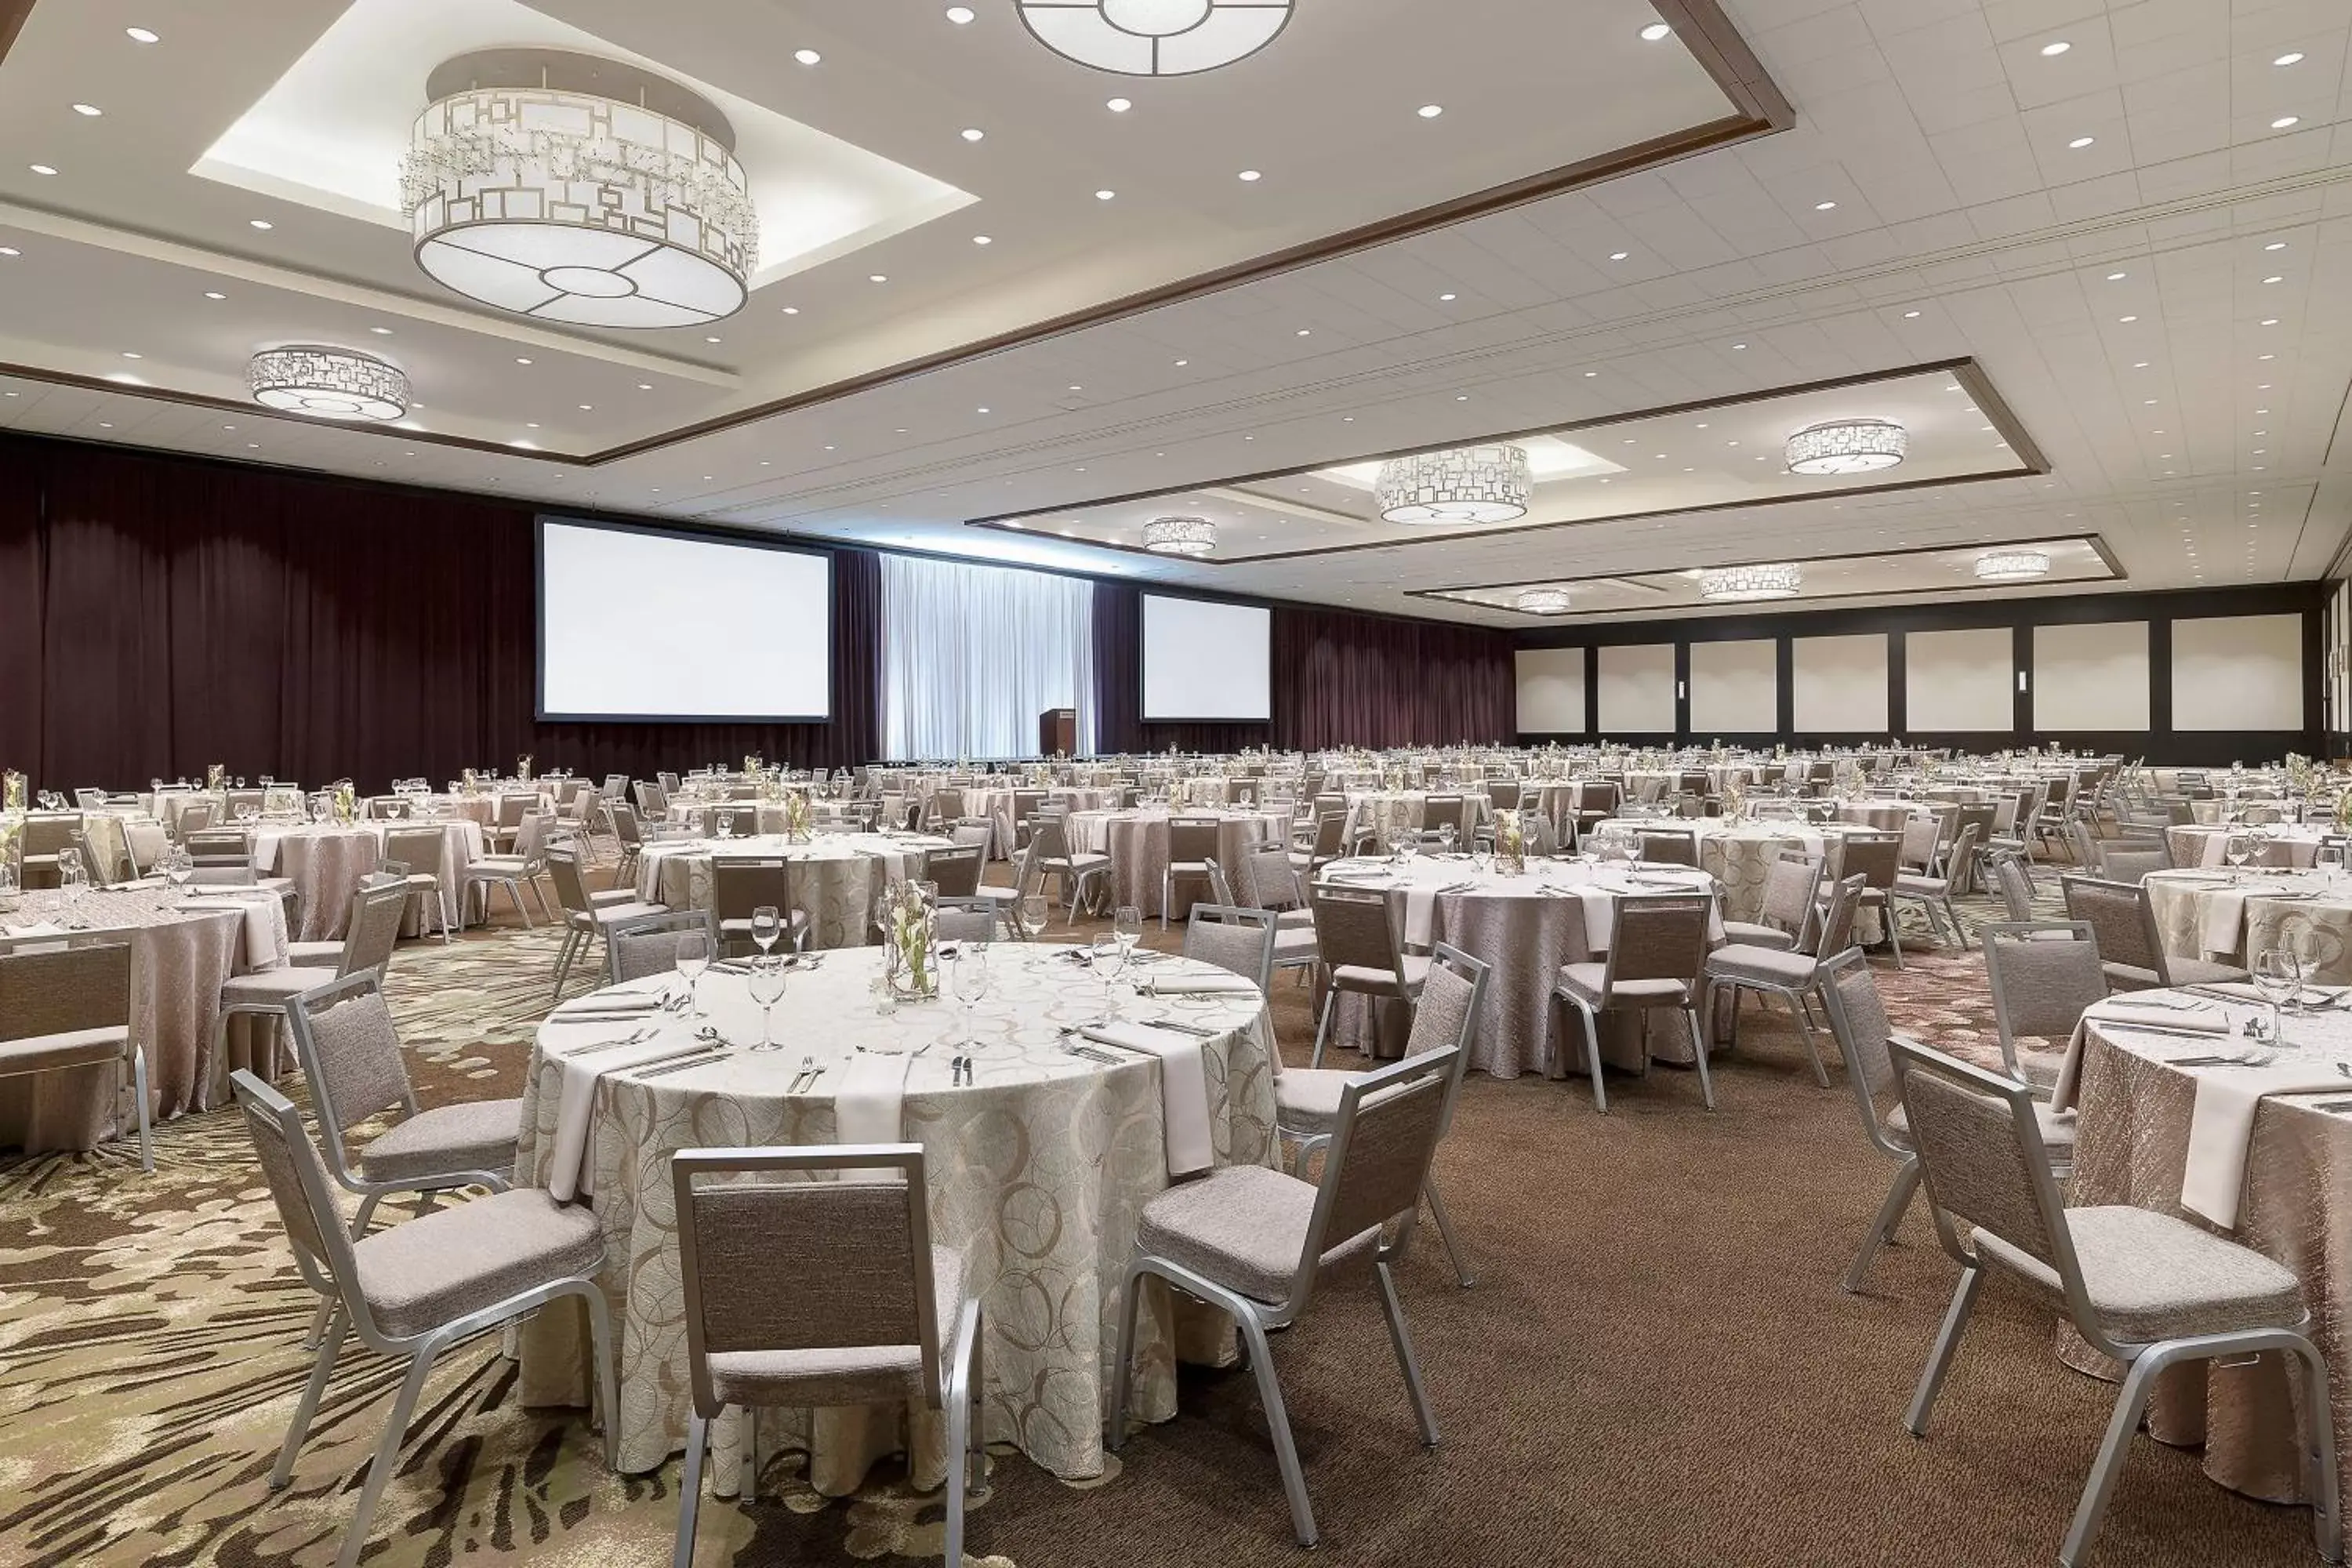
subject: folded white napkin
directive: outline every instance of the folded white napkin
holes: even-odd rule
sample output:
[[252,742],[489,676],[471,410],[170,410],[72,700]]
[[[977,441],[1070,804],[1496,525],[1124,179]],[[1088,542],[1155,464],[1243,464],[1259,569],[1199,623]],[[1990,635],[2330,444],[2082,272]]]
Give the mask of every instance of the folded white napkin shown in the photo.
[[1210,1168],[1214,1161],[1209,1126],[1204,1055],[1202,1039],[1138,1024],[1112,1023],[1087,1029],[1087,1035],[1160,1057],[1167,1165],[1171,1175],[1180,1177]]
[[2181,1192],[2182,1206],[2226,1228],[2234,1228],[2238,1220],[2247,1157],[2259,1100],[2268,1095],[2331,1089],[2352,1085],[2329,1061],[2307,1062],[2282,1059],[2266,1068],[2199,1069]]
[[2234,887],[2200,892],[2200,944],[2204,952],[2221,954],[2235,953],[2241,944],[2247,892]]
[[635,1031],[637,1026],[625,1020],[581,1025],[578,1035],[565,1037],[562,1052],[546,1052],[560,1072],[556,1129],[546,1167],[542,1173],[550,1194],[562,1203],[593,1191],[586,1162],[595,1085],[601,1076],[685,1050],[688,1042],[676,1034],[658,1034],[625,1049],[587,1050]]
[[[894,1144],[902,1142],[902,1113],[906,1078],[911,1058],[908,1055],[866,1054],[852,1057],[835,1093],[836,1141],[844,1145]],[[845,1173],[843,1181],[877,1184],[897,1179],[886,1172]]]
[[1225,973],[1155,975],[1142,984],[1144,994],[1155,995],[1252,994],[1257,989],[1253,983],[1242,976]]
[[2227,1036],[2233,1026],[2228,1016],[2217,1006],[2203,1008],[2165,1006],[2120,999],[2112,999],[2096,1004],[2090,1015],[2095,1021],[2125,1025],[2146,1025],[2164,1028]]
[[64,936],[68,934],[64,927],[47,921],[40,921],[5,928],[5,934],[13,938],[29,938],[53,935]]

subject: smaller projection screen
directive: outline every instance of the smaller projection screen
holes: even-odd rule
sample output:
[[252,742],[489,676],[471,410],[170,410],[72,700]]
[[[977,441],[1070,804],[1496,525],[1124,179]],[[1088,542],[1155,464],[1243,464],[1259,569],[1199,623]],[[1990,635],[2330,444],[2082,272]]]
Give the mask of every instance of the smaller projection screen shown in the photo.
[[1226,721],[1271,722],[1271,611],[1259,607],[1147,594],[1141,596],[1141,717],[1145,722]]
[[1560,648],[1524,648],[1515,651],[1518,730],[1520,733],[1580,733],[1586,729],[1586,648],[1580,647]]
[[539,718],[549,721],[823,722],[830,718],[832,562],[825,553],[710,538],[541,518],[539,535]]

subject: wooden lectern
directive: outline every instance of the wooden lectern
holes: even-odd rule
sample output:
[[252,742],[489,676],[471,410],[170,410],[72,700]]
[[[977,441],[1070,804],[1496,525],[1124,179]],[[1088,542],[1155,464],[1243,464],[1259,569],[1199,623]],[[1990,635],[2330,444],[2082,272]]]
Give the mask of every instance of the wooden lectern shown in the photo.
[[1045,758],[1057,755],[1075,756],[1076,752],[1077,714],[1074,708],[1061,708],[1045,711],[1039,715],[1039,754]]

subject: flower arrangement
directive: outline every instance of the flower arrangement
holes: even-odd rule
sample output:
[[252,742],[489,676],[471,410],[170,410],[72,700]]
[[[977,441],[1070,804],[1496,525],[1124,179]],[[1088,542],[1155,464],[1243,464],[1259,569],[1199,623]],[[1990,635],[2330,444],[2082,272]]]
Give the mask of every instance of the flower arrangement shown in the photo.
[[476,795],[480,793],[479,780],[476,769],[468,766],[461,770],[461,789],[463,794],[468,796]]
[[810,803],[805,794],[793,790],[783,793],[782,806],[786,837],[793,843],[806,842],[812,836],[812,817]]
[[519,755],[516,771],[516,776],[519,782],[529,783],[532,775],[533,758],[530,753]]
[[1520,813],[1516,810],[1497,813],[1495,843],[1495,863],[1496,871],[1505,875],[1518,875],[1525,871],[1526,838],[1524,823]]
[[26,808],[26,779],[24,773],[13,768],[0,773],[0,810],[21,812]]
[[927,999],[939,995],[938,975],[932,963],[935,921],[934,906],[924,883],[909,880],[892,884],[886,893],[885,931],[887,940],[886,969],[893,993],[904,998]]
[[758,754],[748,753],[742,758],[741,772],[747,778],[759,774],[762,770],[762,760]]
[[206,786],[209,791],[219,792],[225,787],[226,774],[225,764],[216,763],[209,765],[206,770]]
[[1722,817],[1727,821],[1737,822],[1744,818],[1747,807],[1748,781],[1743,772],[1734,770],[1725,775],[1720,793]]
[[2290,752],[2284,756],[2284,768],[2289,792],[2293,795],[2308,795],[2313,792],[2316,780],[2315,771],[2310,759],[2298,752]]
[[2352,787],[2339,793],[2335,810],[2335,821],[2339,831],[2352,832]]
[[357,815],[357,802],[355,786],[347,779],[334,786],[333,807],[336,823],[348,826],[356,821]]

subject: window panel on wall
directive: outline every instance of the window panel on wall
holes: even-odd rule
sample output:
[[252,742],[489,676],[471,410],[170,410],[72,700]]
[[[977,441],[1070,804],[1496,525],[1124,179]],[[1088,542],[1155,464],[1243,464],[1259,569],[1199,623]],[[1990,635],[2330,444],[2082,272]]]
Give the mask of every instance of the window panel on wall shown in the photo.
[[1701,740],[1717,735],[1770,733],[1777,729],[1778,700],[1777,640],[1767,638],[1694,642],[1689,647],[1689,733]]
[[1517,729],[1523,733],[1581,733],[1586,725],[1586,679],[1588,650],[1582,647],[1524,648],[1516,651],[1517,699]]
[[2145,621],[2039,626],[2033,629],[2032,717],[2038,731],[2146,731],[2149,723],[2149,627]]
[[1906,634],[1906,731],[1916,734],[2014,731],[2014,638],[2009,626]]
[[1598,731],[1604,736],[1670,734],[1675,731],[1675,650],[1673,644],[1603,647],[1594,650],[1598,664]]
[[2303,616],[2289,615],[2181,618],[2172,622],[2172,722],[2177,731],[2300,731],[2304,719]]
[[1865,734],[1884,732],[1889,728],[1889,680],[1888,637],[1884,633],[1793,638],[1793,720],[1796,731],[1810,734]]

